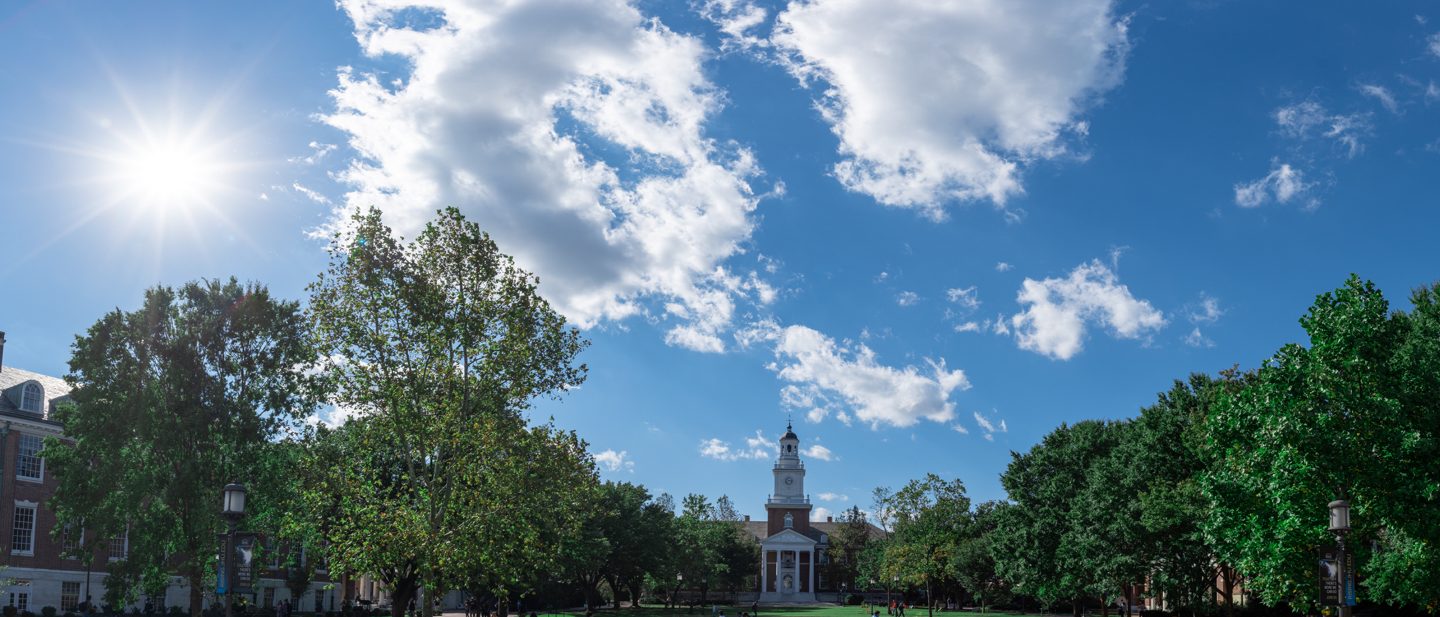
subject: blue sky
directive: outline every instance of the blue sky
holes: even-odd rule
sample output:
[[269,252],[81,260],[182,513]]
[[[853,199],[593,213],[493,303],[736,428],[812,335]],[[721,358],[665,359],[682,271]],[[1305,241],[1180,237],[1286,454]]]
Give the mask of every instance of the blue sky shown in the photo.
[[63,375],[72,338],[112,307],[135,308],[146,286],[232,275],[265,283],[280,296],[297,299],[324,264],[323,236],[346,207],[375,204],[408,236],[438,207],[456,204],[542,279],[542,292],[591,338],[585,386],[534,411],[587,438],[605,476],[675,493],[729,494],[746,514],[762,515],[774,442],[791,416],[810,456],[808,491],[827,512],[870,503],[870,489],[935,472],[964,480],[975,499],[1003,498],[997,477],[1011,458],[1064,421],[1128,417],[1188,372],[1252,366],[1303,334],[1295,322],[1315,296],[1359,272],[1403,307],[1410,288],[1436,280],[1437,168],[1440,158],[1440,14],[1429,4],[1178,2],[755,2],[741,0],[470,3],[343,0],[339,3],[21,2],[0,6],[0,282],[7,365]]

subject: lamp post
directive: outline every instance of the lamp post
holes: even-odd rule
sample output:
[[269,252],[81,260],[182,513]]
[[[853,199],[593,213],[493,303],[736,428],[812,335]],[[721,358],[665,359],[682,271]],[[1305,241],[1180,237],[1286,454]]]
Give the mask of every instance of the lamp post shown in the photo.
[[244,516],[246,492],[245,486],[235,483],[229,483],[222,490],[223,497],[221,514],[227,520],[227,531],[223,557],[224,581],[224,617],[232,617],[233,613],[232,603],[234,580],[234,537],[239,521]]
[[1329,525],[1329,530],[1335,534],[1337,543],[1337,553],[1339,558],[1340,596],[1339,617],[1351,617],[1353,608],[1347,603],[1352,583],[1350,579],[1349,561],[1346,554],[1345,541],[1345,536],[1350,530],[1350,504],[1344,498],[1330,502],[1329,507],[1330,518]]

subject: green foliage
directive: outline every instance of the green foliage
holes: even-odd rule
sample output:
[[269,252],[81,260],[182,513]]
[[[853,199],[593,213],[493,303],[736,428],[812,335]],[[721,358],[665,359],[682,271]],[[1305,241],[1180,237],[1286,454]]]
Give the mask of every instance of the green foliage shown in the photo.
[[157,287],[147,291],[142,307],[132,312],[112,310],[76,339],[70,364],[73,403],[55,411],[67,438],[47,440],[43,455],[60,482],[50,504],[61,524],[55,530],[82,527],[104,539],[129,534],[128,558],[111,565],[106,594],[112,605],[162,586],[168,572],[178,572],[191,582],[191,614],[198,614],[200,591],[213,567],[216,533],[224,528],[218,512],[223,485],[238,480],[262,487],[271,480],[260,462],[268,442],[294,426],[313,407],[304,368],[314,363],[297,303],[274,300],[263,286],[230,281],[191,282],[177,289]]
[[[1343,287],[1320,296],[1300,322],[1309,336],[1309,347],[1286,345],[1260,367],[1241,390],[1221,396],[1207,425],[1206,453],[1214,467],[1202,487],[1215,506],[1205,528],[1221,554],[1250,577],[1249,586],[1266,602],[1312,607],[1315,601],[1313,563],[1315,547],[1333,540],[1327,529],[1327,502],[1344,495],[1353,505],[1350,549],[1358,552],[1364,582],[1359,591],[1363,599],[1435,608],[1440,602],[1439,568],[1440,512],[1440,398],[1440,314],[1435,287],[1418,290],[1412,298],[1414,311],[1391,313],[1383,295],[1371,284],[1352,276]],[[1368,540],[1374,540],[1385,552],[1372,556]]]
[[[315,470],[304,489],[312,511],[328,515],[321,528],[333,563],[345,570],[374,573],[394,592],[396,615],[419,588],[434,592],[464,584],[488,590],[503,599],[539,574],[558,569],[558,546],[579,527],[587,488],[596,482],[593,465],[577,436],[547,426],[529,427],[521,414],[536,396],[555,395],[582,382],[585,368],[572,362],[585,343],[538,294],[534,277],[515,266],[480,229],[452,208],[440,212],[413,243],[403,243],[383,224],[378,210],[355,214],[349,231],[332,245],[330,267],[310,288],[315,345],[324,359],[323,377],[335,406],[356,415],[343,429],[316,431],[308,441],[305,467]],[[430,602],[421,601],[422,613],[431,614]]]
[[1105,543],[1122,538],[1131,531],[1097,523],[1105,519],[1106,501],[1098,498],[1099,486],[1116,474],[1110,455],[1123,438],[1123,425],[1114,422],[1086,421],[1070,426],[1062,425],[1025,454],[1017,453],[1001,479],[1014,507],[1003,509],[991,551],[1001,578],[1012,583],[1014,590],[1049,604],[1076,602],[1087,596],[1112,596],[1120,591],[1117,585],[1128,569],[1127,559]]
[[675,519],[672,535],[671,566],[680,578],[676,587],[699,590],[703,603],[712,589],[736,591],[748,584],[748,579],[759,572],[759,544],[744,528],[727,496],[723,496],[712,505],[704,495],[691,494],[684,497],[682,514]]
[[[660,570],[666,558],[666,549],[669,543],[673,514],[651,498],[645,487],[627,483],[605,482],[599,486],[585,510],[585,517],[577,534],[565,540],[561,551],[568,574],[584,588],[588,608],[598,608],[598,585],[607,581],[613,589],[629,588],[632,598],[639,598],[646,574]],[[618,605],[619,600],[617,592],[614,598]]]

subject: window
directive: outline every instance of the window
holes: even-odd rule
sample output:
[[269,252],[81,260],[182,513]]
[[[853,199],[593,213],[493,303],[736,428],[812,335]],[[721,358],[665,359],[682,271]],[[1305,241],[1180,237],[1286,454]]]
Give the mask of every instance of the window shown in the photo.
[[34,550],[36,511],[36,504],[29,502],[17,502],[15,504],[12,530],[11,553],[15,555],[34,555]]
[[84,543],[83,539],[84,531],[83,527],[79,527],[77,533],[77,527],[72,524],[66,524],[63,529],[62,534],[61,551],[64,558],[76,559],[80,558]]
[[15,607],[19,612],[28,611],[28,603],[30,580],[17,580],[12,583],[9,595],[9,605]]
[[128,527],[122,534],[111,539],[108,544],[109,560],[114,561],[122,560],[126,558],[128,551]]
[[42,409],[41,407],[43,399],[43,389],[36,382],[28,382],[24,387],[22,391],[21,410],[37,413],[41,413]]
[[19,437],[19,445],[16,456],[16,472],[19,479],[34,481],[38,482],[43,480],[43,461],[39,454],[43,446],[43,442],[39,436],[22,434]]
[[60,609],[64,612],[74,612],[78,610],[80,590],[81,585],[79,581],[63,581],[61,590]]
[[266,608],[271,608],[275,606],[275,602],[274,598],[275,594],[275,588],[271,587],[265,587],[263,594],[263,606]]
[[784,527],[788,529],[793,527],[794,522],[794,518],[792,514],[788,513],[784,517]]

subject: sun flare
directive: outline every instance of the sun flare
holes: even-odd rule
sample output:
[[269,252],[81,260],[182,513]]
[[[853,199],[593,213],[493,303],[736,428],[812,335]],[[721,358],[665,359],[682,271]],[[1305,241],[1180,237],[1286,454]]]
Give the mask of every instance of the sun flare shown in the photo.
[[163,209],[186,208],[211,201],[224,182],[223,163],[208,149],[185,140],[168,139],[133,145],[113,158],[115,165],[112,176],[128,199],[146,207]]

